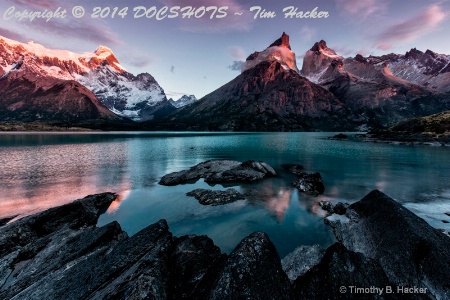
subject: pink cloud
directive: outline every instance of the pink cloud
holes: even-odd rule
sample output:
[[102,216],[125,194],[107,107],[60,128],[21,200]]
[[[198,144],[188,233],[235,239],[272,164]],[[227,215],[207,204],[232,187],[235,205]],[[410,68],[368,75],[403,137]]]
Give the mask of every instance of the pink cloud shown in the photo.
[[388,50],[392,48],[392,45],[390,44],[381,44],[377,46],[377,49],[382,50]]
[[354,16],[359,16],[363,17],[363,18],[376,13],[383,12],[387,8],[387,4],[386,0],[335,0],[338,8],[340,10],[344,13],[353,15]]
[[380,34],[378,36],[377,40],[378,48],[388,45],[401,42],[411,41],[416,39],[423,35],[432,31],[446,18],[446,14],[439,5],[431,5],[416,15],[400,23],[391,26],[387,28]]

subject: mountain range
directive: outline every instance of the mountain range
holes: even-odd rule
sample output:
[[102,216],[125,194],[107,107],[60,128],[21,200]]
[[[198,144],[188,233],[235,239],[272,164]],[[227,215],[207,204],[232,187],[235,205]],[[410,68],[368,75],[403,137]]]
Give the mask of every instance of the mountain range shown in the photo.
[[26,44],[0,37],[0,121],[81,122],[91,120],[129,124],[141,129],[178,130],[265,131],[341,131],[364,130],[389,127],[407,118],[419,117],[450,110],[450,56],[436,53],[428,49],[425,53],[413,48],[404,55],[394,54],[379,56],[344,58],[328,47],[325,41],[316,42],[304,55],[302,69],[297,67],[295,54],[291,48],[288,34],[284,34],[262,51],[251,53],[243,65],[241,74],[231,81],[201,99],[186,95],[175,101],[166,97],[164,91],[154,78],[148,73],[133,75],[123,68],[110,48],[100,46],[93,52],[78,54],[64,50],[51,50],[32,42]]

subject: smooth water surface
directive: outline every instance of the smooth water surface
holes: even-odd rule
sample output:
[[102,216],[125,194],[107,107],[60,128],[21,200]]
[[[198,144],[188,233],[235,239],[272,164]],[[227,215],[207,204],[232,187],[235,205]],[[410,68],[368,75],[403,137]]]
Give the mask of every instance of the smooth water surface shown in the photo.
[[[0,218],[18,214],[27,214],[72,201],[90,194],[111,191],[121,195],[100,219],[99,227],[116,219],[130,235],[161,219],[166,219],[172,232],[177,236],[185,234],[208,234],[223,251],[230,252],[242,238],[255,231],[266,231],[283,257],[299,245],[312,244],[330,245],[334,240],[331,231],[323,222],[323,213],[317,202],[324,200],[352,202],[359,200],[373,189],[379,189],[400,202],[436,227],[450,229],[442,220],[450,220],[444,213],[450,211],[450,149],[446,147],[406,146],[327,140],[331,133],[41,133],[7,133],[0,136]],[[280,176],[255,183],[232,186],[241,191],[251,193],[252,198],[222,206],[204,206],[184,194],[196,188],[225,189],[222,185],[209,186],[201,180],[196,183],[169,187],[158,185],[159,178],[168,173],[182,170],[209,159],[262,160],[273,166]],[[321,172],[326,188],[325,195],[314,197],[300,193],[291,186],[294,176],[285,172],[281,166],[287,163],[302,164],[307,172]]]

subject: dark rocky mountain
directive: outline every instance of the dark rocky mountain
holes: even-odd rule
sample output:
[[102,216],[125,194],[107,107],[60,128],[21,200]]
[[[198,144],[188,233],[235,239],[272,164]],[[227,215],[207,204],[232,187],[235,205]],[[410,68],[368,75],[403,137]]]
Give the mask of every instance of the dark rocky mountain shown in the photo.
[[[180,109],[162,120],[162,126],[173,129],[206,130],[247,131],[300,131],[353,129],[354,123],[346,117],[351,113],[332,93],[301,76],[296,70],[296,65],[292,65],[289,58],[293,52],[289,50],[288,36],[284,33],[279,42],[275,42],[275,46],[271,46],[262,52],[250,56],[242,73],[233,80],[189,106]],[[253,66],[255,60],[262,56],[262,61]],[[271,55],[275,53],[284,53],[286,56]]]
[[92,92],[78,82],[40,76],[32,73],[22,72],[16,72],[1,80],[0,81],[0,120],[5,121],[16,121],[18,120],[26,122],[34,121],[51,122],[82,122],[87,123],[96,121],[109,122],[119,122],[124,120],[106,108],[97,98]]
[[[360,116],[359,121],[372,128],[387,127],[392,126],[404,119],[437,113],[450,108],[450,102],[448,96],[438,91],[396,76],[390,69],[391,63],[388,58],[396,59],[396,71],[400,68],[400,56],[394,55],[378,58],[372,57],[366,58],[360,55],[345,59],[327,46],[325,41],[319,41],[305,54],[302,74],[312,81],[317,83],[331,92],[356,115]],[[402,61],[407,65],[408,61]]]
[[15,73],[25,74],[32,74],[36,77],[45,77],[47,81],[53,79],[57,82],[69,82],[74,81],[90,90],[107,108],[116,114],[137,121],[150,120],[174,108],[167,99],[163,90],[152,76],[146,73],[135,76],[124,69],[111,49],[101,45],[93,52],[88,52],[81,54],[73,53],[66,50],[58,50],[48,49],[38,44],[31,42],[24,44],[0,36],[0,80],[8,78]]
[[414,48],[407,52],[405,55],[393,54],[384,55],[380,57],[370,57],[371,60],[382,60],[388,65],[394,75],[398,77],[413,83],[422,85],[434,90],[442,92],[450,92],[450,55],[440,54],[434,52],[430,50],[423,52]]

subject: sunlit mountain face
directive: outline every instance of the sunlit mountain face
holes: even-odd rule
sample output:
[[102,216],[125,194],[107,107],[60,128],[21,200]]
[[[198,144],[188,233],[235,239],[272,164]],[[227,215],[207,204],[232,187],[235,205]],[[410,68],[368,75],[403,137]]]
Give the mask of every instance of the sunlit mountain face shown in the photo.
[[[0,74],[2,81],[10,81],[28,76],[58,81],[75,82],[93,93],[101,104],[117,115],[139,121],[153,119],[155,112],[164,107],[174,109],[167,100],[164,91],[150,74],[140,74],[136,76],[126,71],[109,47],[100,46],[93,52],[88,52],[81,54],[74,53],[66,50],[58,50],[48,49],[43,46],[33,42],[21,43],[2,37],[0,41],[0,56],[2,60],[0,64]],[[42,84],[42,90],[47,90],[50,84]]]

